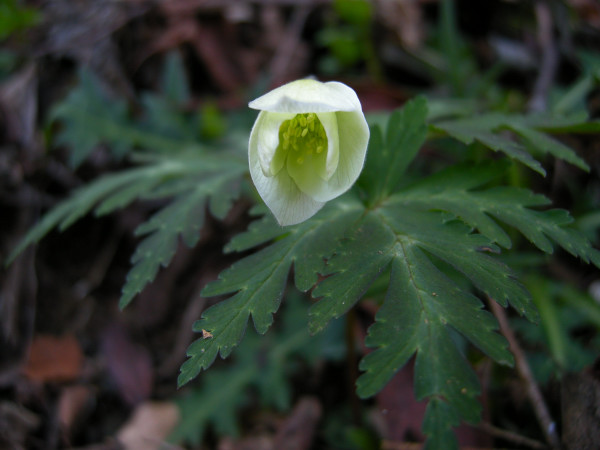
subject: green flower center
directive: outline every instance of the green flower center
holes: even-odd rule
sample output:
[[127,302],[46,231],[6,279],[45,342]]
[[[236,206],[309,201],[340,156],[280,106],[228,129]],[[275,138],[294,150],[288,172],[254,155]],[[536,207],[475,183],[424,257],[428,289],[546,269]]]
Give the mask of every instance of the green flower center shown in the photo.
[[282,153],[293,159],[294,162],[301,165],[314,154],[318,155],[327,150],[328,146],[327,136],[324,128],[317,114],[313,113],[306,113],[302,114],[298,114],[293,118],[282,123],[279,130],[279,145],[276,152],[284,151]]

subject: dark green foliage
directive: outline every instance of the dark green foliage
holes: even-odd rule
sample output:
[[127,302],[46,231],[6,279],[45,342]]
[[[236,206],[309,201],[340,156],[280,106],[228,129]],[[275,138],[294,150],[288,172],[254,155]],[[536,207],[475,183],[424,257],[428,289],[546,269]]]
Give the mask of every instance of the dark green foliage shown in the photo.
[[[226,359],[238,345],[242,347],[232,368],[207,374],[201,388],[182,403],[186,415],[174,439],[198,443],[209,421],[222,433],[235,433],[234,412],[244,403],[246,386],[254,386],[266,402],[282,409],[288,405],[289,391],[285,378],[287,356],[309,347],[307,332],[319,333],[359,302],[367,292],[381,292],[382,303],[365,343],[374,350],[363,358],[356,390],[364,398],[375,394],[412,358],[415,362],[415,394],[428,403],[423,429],[428,436],[428,448],[457,448],[452,429],[462,421],[477,422],[481,410],[477,398],[480,388],[463,350],[452,337],[459,335],[500,364],[512,364],[512,358],[492,316],[485,310],[483,299],[509,305],[528,320],[537,321],[539,316],[527,290],[496,254],[514,248],[517,232],[547,255],[557,246],[577,257],[600,267],[600,252],[592,247],[585,234],[574,228],[568,211],[548,208],[550,200],[527,189],[504,185],[512,162],[501,158],[475,163],[461,161],[426,176],[406,171],[430,136],[452,138],[462,152],[467,146],[491,148],[545,175],[539,157],[548,154],[588,171],[588,165],[571,149],[547,133],[600,132],[600,125],[581,116],[529,116],[489,113],[468,116],[476,105],[464,103],[437,103],[435,111],[429,111],[427,99],[418,97],[390,115],[385,130],[373,125],[366,165],[355,189],[327,204],[317,215],[299,225],[281,228],[261,205],[253,211],[263,215],[230,242],[225,251],[253,251],[226,270],[202,291],[205,296],[230,295],[204,312],[193,328],[204,336],[191,344],[177,383],[181,386],[212,365],[218,355]],[[82,74],[82,83],[52,113],[63,126],[57,141],[74,148],[71,163],[78,166],[99,143],[108,144],[116,157],[127,157],[134,166],[117,173],[106,175],[79,189],[44,216],[11,254],[9,260],[54,228],[63,230],[87,213],[107,214],[140,200],[152,199],[159,206],[152,216],[135,230],[142,239],[134,255],[119,305],[125,306],[171,261],[180,239],[188,246],[197,244],[207,211],[222,220],[237,197],[248,169],[245,154],[212,150],[196,143],[203,136],[217,136],[223,129],[214,115],[206,119],[182,111],[189,94],[179,59],[173,56],[166,64],[162,96],[144,95],[144,113],[133,121],[125,104],[108,99],[90,76]],[[295,321],[287,324],[267,354],[263,347],[266,341],[253,334],[242,342],[250,317],[258,334],[266,334],[289,286],[290,272],[295,287],[319,300],[310,307],[308,328],[304,311],[294,310]],[[564,348],[557,346],[565,332],[552,324],[557,310],[541,305],[554,354],[565,364]],[[202,122],[209,128],[199,132]]]
[[70,146],[69,161],[72,167],[77,167],[87,158],[97,145],[102,143],[109,144],[113,154],[118,157],[124,156],[140,138],[136,130],[132,130],[128,117],[126,102],[109,97],[105,90],[90,72],[83,70],[80,73],[80,81],[78,86],[70,92],[66,99],[55,107],[51,112],[50,119],[62,122],[61,129],[56,138],[56,144]]
[[[180,112],[179,105],[187,100],[188,90],[179,58],[171,55],[167,60],[163,82],[164,96],[145,95],[145,113],[139,122],[130,121],[125,103],[108,98],[93,75],[82,71],[80,84],[68,97],[53,110],[52,118],[61,122],[62,129],[56,141],[74,148],[70,154],[72,166],[78,166],[99,143],[107,143],[118,158],[127,155],[136,166],[117,173],[105,175],[73,192],[70,197],[53,208],[23,239],[8,258],[9,263],[27,246],[37,242],[55,227],[62,231],[92,210],[97,215],[104,215],[127,206],[139,199],[160,200],[164,206],[136,229],[136,235],[144,236],[132,258],[132,266],[123,288],[119,306],[124,307],[155,277],[160,267],[169,264],[177,248],[180,236],[187,246],[194,246],[199,239],[207,207],[216,218],[223,220],[239,193],[241,181],[247,170],[246,160],[233,152],[205,150],[194,143],[194,125],[199,118]],[[131,153],[139,146],[143,148],[137,153]]]
[[393,192],[401,179],[407,167],[423,144],[427,134],[427,128],[425,122],[427,115],[427,103],[424,97],[420,97],[407,104],[404,108],[394,111],[389,118],[390,122],[398,126],[388,126],[384,140],[379,127],[374,127],[369,144],[368,154],[377,152],[377,157],[369,157],[359,180],[359,184],[366,192],[372,203],[376,203]]
[[51,111],[50,119],[61,123],[60,130],[56,138],[56,143],[70,147],[70,164],[74,167],[79,166],[99,144],[107,144],[116,158],[121,158],[138,147],[148,150],[163,153],[178,152],[183,149],[188,150],[198,150],[197,116],[183,113],[182,106],[188,101],[189,91],[180,59],[175,53],[167,58],[162,82],[163,95],[146,93],[142,97],[144,112],[139,121],[134,121],[131,117],[127,103],[111,94],[93,74],[86,70],[80,70],[79,83],[68,96]]
[[[207,297],[237,292],[234,296],[215,305],[203,313],[202,319],[194,325],[195,331],[207,330],[215,337],[208,340],[199,338],[188,349],[189,360],[184,363],[178,380],[180,385],[186,383],[212,364],[218,353],[223,357],[227,357],[242,339],[250,315],[257,331],[263,335],[272,323],[272,315],[277,311],[283,295],[291,266],[295,267],[295,285],[301,291],[306,291],[316,284],[319,274],[324,268],[324,258],[332,253],[336,240],[345,227],[356,219],[361,210],[360,203],[350,199],[330,205],[316,218],[292,228],[284,229],[278,227],[271,218],[261,221],[248,232],[232,243],[231,249],[240,250],[255,246],[272,237],[277,226],[281,237],[269,246],[240,261],[222,273],[217,281],[210,283],[201,293]],[[266,236],[260,234],[264,228]]]
[[[600,330],[600,306],[588,295],[563,282],[545,278],[535,274],[524,277],[524,283],[529,290],[540,313],[540,326],[531,328],[523,321],[516,318],[511,323],[530,349],[529,356],[534,374],[539,381],[545,383],[554,376],[568,372],[577,372],[592,365],[600,352],[600,340],[597,334],[590,333],[591,330]],[[581,332],[588,329],[587,333]]]
[[307,302],[298,295],[289,295],[281,315],[278,317],[280,326],[266,337],[261,337],[250,331],[237,351],[232,363],[224,367],[215,368],[202,376],[201,385],[184,395],[179,401],[182,419],[169,438],[171,442],[187,442],[195,445],[199,445],[207,426],[212,424],[218,434],[237,436],[236,412],[247,403],[251,392],[259,392],[262,406],[270,406],[282,411],[291,407],[292,395],[292,388],[289,375],[293,372],[293,362],[300,358],[308,363],[313,364],[326,353],[327,349],[340,343],[342,336],[338,327],[331,327],[333,332],[323,333],[317,340],[309,335],[306,325]]
[[[572,220],[566,211],[536,209],[548,206],[548,199],[529,190],[499,185],[510,164],[503,160],[477,165],[456,165],[413,183],[399,187],[399,180],[425,140],[427,108],[425,99],[418,98],[391,116],[385,134],[373,128],[366,167],[358,184],[361,203],[351,193],[334,201],[310,220],[293,227],[279,228],[268,214],[252,224],[247,232],[235,238],[226,250],[244,251],[271,241],[269,245],[234,264],[204,289],[204,296],[235,294],[207,310],[195,327],[196,331],[206,330],[214,336],[209,340],[201,339],[189,346],[189,359],[182,367],[179,384],[186,383],[213,362],[219,352],[225,358],[241,341],[250,315],[259,334],[266,332],[284,294],[288,274],[293,264],[296,288],[304,292],[316,284],[311,294],[319,301],[310,308],[310,329],[313,334],[324,329],[329,321],[349,311],[382,273],[389,273],[387,293],[365,343],[376,350],[365,357],[359,366],[364,372],[358,381],[358,395],[366,397],[376,394],[409,359],[415,357],[415,390],[418,398],[429,400],[424,426],[430,448],[447,448],[454,440],[451,430],[463,420],[475,422],[479,419],[478,382],[464,355],[451,336],[455,330],[487,355],[502,364],[513,363],[504,339],[496,331],[496,320],[487,312],[477,294],[515,309],[531,321],[539,317],[528,293],[511,269],[494,257],[501,247],[510,248],[513,243],[502,225],[518,230],[542,251],[552,253],[553,242],[586,261],[600,262],[599,254],[580,232],[568,226]],[[496,121],[485,117],[480,128],[495,139]],[[553,154],[578,162],[572,151],[552,147]],[[524,163],[534,161],[523,146],[517,149]],[[542,124],[525,118],[526,134]],[[444,125],[455,134],[454,125]],[[501,148],[505,149],[504,137],[500,138]],[[550,122],[545,125],[550,128],[557,124]]]
[[[190,188],[177,196],[165,207],[136,229],[136,235],[145,237],[139,245],[131,260],[133,267],[128,274],[126,282],[123,288],[120,303],[121,308],[125,307],[146,285],[154,279],[160,266],[167,266],[175,253],[180,235],[187,247],[193,247],[198,241],[204,222],[206,205],[210,198],[210,209],[215,218],[224,219],[231,206],[232,200],[236,198],[239,192],[239,178],[245,168],[240,165],[224,159],[218,173],[207,173],[202,178],[203,168],[197,167],[190,179]],[[200,159],[203,166],[206,160]]]
[[[584,170],[589,171],[589,165],[571,149],[560,142],[537,130],[542,129],[549,132],[563,132],[569,130],[579,130],[588,119],[579,115],[572,117],[557,117],[508,115],[497,113],[488,113],[466,118],[449,119],[431,124],[433,130],[444,132],[467,145],[477,142],[495,151],[500,151],[512,158],[524,164],[542,175],[546,173],[540,162],[535,159],[524,145],[517,142],[504,131],[512,131],[521,137],[527,145],[541,154],[549,153],[558,159],[563,159]],[[590,123],[584,126],[596,130]]]
[[512,244],[508,235],[493,218],[516,228],[541,250],[547,253],[554,252],[550,238],[569,252],[585,261],[600,265],[600,254],[578,230],[566,226],[573,222],[567,211],[557,209],[540,211],[530,208],[546,206],[551,202],[545,197],[525,189],[506,186],[496,186],[485,189],[476,189],[502,176],[507,166],[501,162],[492,162],[481,165],[460,165],[444,170],[410,186],[390,198],[390,203],[402,207],[412,206],[427,209],[438,209],[452,213],[504,248],[510,248]]
[[[435,266],[428,253],[443,259],[465,275],[479,288],[504,303],[508,300],[528,315],[536,317],[527,293],[513,278],[508,268],[478,250],[490,242],[480,235],[469,234],[469,229],[460,223],[445,223],[439,213],[425,213],[410,209],[382,208],[369,214],[354,227],[354,233],[329,262],[328,269],[337,273],[321,282],[312,294],[322,298],[311,310],[311,330],[318,330],[324,327],[328,319],[339,316],[356,302],[375,277],[391,263],[392,267],[387,295],[367,338],[366,345],[378,348],[363,359],[360,366],[365,372],[358,381],[358,395],[366,397],[376,394],[416,352],[415,388],[418,399],[435,396],[449,403],[450,409],[442,408],[446,415],[453,411],[451,423],[457,424],[461,418],[477,422],[479,407],[476,398],[479,392],[477,380],[450,337],[447,327],[453,327],[491,357],[502,363],[510,363],[512,359],[501,336],[494,332],[495,322],[492,316],[482,310],[482,303],[468,291],[464,291]],[[428,414],[439,410],[433,407]]]
[[25,6],[18,0],[2,0],[0,3],[0,40],[5,39],[14,33],[23,30],[36,24],[40,21],[40,14],[36,9]]
[[177,247],[179,234],[188,246],[193,246],[197,242],[204,219],[205,205],[210,199],[210,210],[217,217],[222,219],[231,205],[231,201],[238,195],[239,179],[245,171],[245,164],[234,158],[216,158],[206,155],[185,155],[177,157],[156,156],[144,166],[105,176],[73,192],[70,198],[57,205],[32,229],[12,252],[7,261],[11,262],[25,247],[37,242],[56,226],[61,231],[92,210],[98,215],[107,214],[128,205],[138,198],[175,198],[136,230],[137,235],[148,235],[140,244],[132,258],[133,267],[127,277],[120,302],[121,307],[126,306],[145,285],[153,280],[159,267],[168,265]]

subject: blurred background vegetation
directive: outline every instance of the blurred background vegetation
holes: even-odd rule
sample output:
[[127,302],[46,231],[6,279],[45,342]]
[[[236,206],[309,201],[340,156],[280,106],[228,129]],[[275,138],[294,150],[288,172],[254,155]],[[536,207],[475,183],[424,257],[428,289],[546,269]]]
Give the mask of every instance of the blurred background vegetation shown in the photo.
[[[454,0],[0,0],[0,255],[3,260],[40,216],[74,189],[99,176],[130,166],[136,148],[182,145],[227,148],[243,156],[255,113],[246,109],[247,102],[272,87],[305,76],[340,80],[355,88],[372,123],[417,94],[450,100],[444,106],[459,109],[477,105],[503,113],[539,112],[600,114],[600,4],[594,0]],[[404,370],[374,399],[359,402],[354,393],[358,357],[368,350],[361,343],[382,294],[374,287],[356,313],[316,338],[308,337],[305,314],[309,299],[292,296],[281,312],[275,330],[259,340],[252,330],[231,361],[221,362],[181,391],[176,391],[176,377],[192,337],[191,325],[214,300],[199,297],[201,288],[237,257],[222,254],[223,245],[248,225],[250,200],[240,200],[222,222],[209,216],[199,242],[193,250],[181,245],[171,263],[127,310],[120,312],[117,305],[136,242],[133,230],[160,205],[138,203],[111,216],[86,217],[63,233],[55,232],[0,272],[0,447],[14,449],[125,448],[161,448],[280,449],[292,442],[299,448],[411,448],[407,442],[420,442],[424,405],[414,401],[410,368]],[[592,370],[600,345],[600,279],[598,272],[561,253],[550,259],[529,252],[530,246],[514,235],[515,251],[505,256],[520,273],[542,315],[539,327],[517,318],[510,319],[555,418],[571,414],[561,407],[561,381],[588,393],[600,392],[597,368]],[[483,383],[484,426],[459,428],[460,443],[477,447],[538,448],[543,438],[516,374],[475,353],[469,355]],[[571,210],[578,226],[597,246],[600,221],[600,140],[584,133],[562,137],[592,168],[588,173],[564,162],[546,159],[546,178],[515,164],[509,184],[531,188],[550,197],[556,206]],[[415,174],[465,158],[454,142],[442,139],[422,150]],[[482,154],[473,150],[466,158],[475,161]]]

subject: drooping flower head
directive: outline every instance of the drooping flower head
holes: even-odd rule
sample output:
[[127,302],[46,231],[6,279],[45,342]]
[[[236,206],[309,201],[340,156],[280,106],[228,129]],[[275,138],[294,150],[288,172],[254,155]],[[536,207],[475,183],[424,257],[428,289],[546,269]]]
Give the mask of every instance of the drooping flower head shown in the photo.
[[335,82],[325,83],[310,79],[295,81],[279,87],[249,103],[250,108],[261,110],[250,134],[249,147],[249,163],[251,177],[260,195],[281,225],[290,225],[302,222],[315,214],[326,202],[339,196],[350,188],[358,177],[363,167],[369,138],[369,130],[357,94],[343,83]]

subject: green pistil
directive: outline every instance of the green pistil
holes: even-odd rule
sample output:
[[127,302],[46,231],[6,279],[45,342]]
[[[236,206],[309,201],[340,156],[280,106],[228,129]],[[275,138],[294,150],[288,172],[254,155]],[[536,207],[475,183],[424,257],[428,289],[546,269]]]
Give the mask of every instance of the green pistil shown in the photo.
[[[298,164],[302,164],[314,154],[319,154],[328,148],[328,142],[325,130],[321,122],[315,113],[305,113],[303,114],[298,114],[293,118],[282,123],[279,130],[279,141],[278,152],[282,150]],[[287,153],[290,149],[293,153]]]

